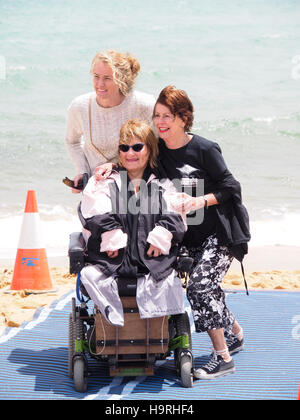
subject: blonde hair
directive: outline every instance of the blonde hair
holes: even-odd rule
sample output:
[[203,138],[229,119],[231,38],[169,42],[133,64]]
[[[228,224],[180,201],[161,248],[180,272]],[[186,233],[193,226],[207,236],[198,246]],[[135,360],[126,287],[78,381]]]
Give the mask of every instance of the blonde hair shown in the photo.
[[109,65],[112,70],[115,83],[117,84],[119,88],[121,93],[125,96],[132,90],[134,83],[135,79],[140,71],[140,65],[137,59],[128,53],[121,53],[114,50],[105,50],[107,51],[98,52],[92,61],[91,68],[90,72],[93,73],[93,68],[96,61],[99,60]]
[[[130,119],[121,126],[119,144],[129,144],[133,138],[136,138],[147,145],[149,152],[149,164],[152,169],[156,166],[156,160],[159,152],[158,147],[158,140],[152,129],[146,121],[143,121],[134,119]],[[119,164],[120,162],[120,154],[119,156]]]

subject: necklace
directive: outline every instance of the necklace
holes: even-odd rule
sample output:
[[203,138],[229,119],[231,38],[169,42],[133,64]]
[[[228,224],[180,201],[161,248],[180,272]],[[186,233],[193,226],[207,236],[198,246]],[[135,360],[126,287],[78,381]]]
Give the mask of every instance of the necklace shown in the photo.
[[182,138],[179,143],[179,141],[175,141],[175,142],[171,140],[172,141],[168,140],[170,141],[165,140],[165,145],[166,143],[167,148],[172,149],[178,149],[183,147],[187,145],[187,144],[190,140],[190,139],[187,132],[186,134],[185,132],[184,137],[184,138]]
[[189,141],[190,140],[187,132],[186,134],[185,132],[183,140],[182,139],[178,148],[185,147]]
[[185,133],[185,137],[183,146],[184,146],[188,143],[190,139],[189,138],[188,133]]

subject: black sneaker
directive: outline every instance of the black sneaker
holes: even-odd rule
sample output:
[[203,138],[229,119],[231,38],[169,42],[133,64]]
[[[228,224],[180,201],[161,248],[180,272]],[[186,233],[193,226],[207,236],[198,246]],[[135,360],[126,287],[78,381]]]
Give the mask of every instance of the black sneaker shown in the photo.
[[244,349],[244,340],[242,339],[240,340],[234,337],[226,340],[226,342],[228,349],[230,355],[234,354]]
[[194,374],[195,378],[202,379],[214,379],[218,377],[226,375],[235,371],[234,362],[232,358],[229,362],[224,361],[222,357],[220,355],[216,355],[214,354],[209,362],[205,365],[198,369],[194,369]]

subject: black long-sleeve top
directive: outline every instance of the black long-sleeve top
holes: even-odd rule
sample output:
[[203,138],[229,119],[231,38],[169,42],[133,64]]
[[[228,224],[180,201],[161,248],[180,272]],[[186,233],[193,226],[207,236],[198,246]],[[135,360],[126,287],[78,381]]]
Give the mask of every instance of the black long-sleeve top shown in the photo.
[[[171,149],[167,148],[163,140],[159,139],[159,158],[160,166],[165,175],[173,181],[180,180],[180,183],[175,181],[175,186],[193,196],[197,196],[212,193],[214,194],[219,204],[204,210],[204,217],[202,223],[194,225],[188,225],[188,230],[185,235],[184,240],[184,244],[189,247],[196,247],[201,245],[209,235],[216,233],[221,243],[231,246],[242,243],[246,243],[250,238],[248,222],[248,215],[246,210],[241,203],[241,190],[239,182],[235,179],[227,167],[218,144],[197,135],[194,135],[188,144],[178,149]],[[241,230],[234,224],[232,233],[230,227],[232,224],[232,216],[237,208],[238,204],[239,220],[243,227]],[[246,249],[241,253],[247,253]]]

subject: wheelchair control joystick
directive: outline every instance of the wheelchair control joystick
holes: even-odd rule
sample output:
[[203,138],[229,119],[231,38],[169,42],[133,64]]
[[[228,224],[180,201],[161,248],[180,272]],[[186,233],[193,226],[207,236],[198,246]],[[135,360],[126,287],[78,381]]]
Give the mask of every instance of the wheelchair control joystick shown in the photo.
[[183,282],[183,287],[186,288],[189,280],[189,275],[191,271],[193,263],[193,258],[189,257],[189,253],[187,248],[184,246],[182,246],[179,251],[178,253],[177,262],[177,270],[180,278]]

